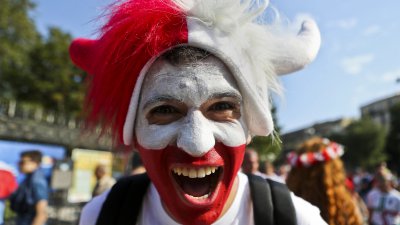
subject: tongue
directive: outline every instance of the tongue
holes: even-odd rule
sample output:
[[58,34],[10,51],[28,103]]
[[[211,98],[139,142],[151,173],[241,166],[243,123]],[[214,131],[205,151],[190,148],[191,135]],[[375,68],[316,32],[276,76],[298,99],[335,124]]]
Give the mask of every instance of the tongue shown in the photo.
[[199,197],[209,194],[211,187],[211,183],[209,179],[205,178],[184,178],[181,183],[181,186],[184,192],[190,195],[195,197]]

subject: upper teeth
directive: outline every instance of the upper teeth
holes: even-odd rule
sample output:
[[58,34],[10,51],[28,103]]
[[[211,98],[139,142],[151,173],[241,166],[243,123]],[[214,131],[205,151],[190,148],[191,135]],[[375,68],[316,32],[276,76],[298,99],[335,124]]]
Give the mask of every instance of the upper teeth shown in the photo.
[[214,166],[210,166],[208,167],[194,168],[190,168],[182,167],[184,168],[179,167],[173,168],[173,172],[178,175],[189,176],[187,177],[194,178],[202,178],[215,172],[215,171],[219,168]]

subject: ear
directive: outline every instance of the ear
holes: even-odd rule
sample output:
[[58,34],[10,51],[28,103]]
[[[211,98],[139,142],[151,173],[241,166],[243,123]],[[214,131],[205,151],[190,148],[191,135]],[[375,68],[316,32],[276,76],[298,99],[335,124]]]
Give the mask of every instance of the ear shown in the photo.
[[75,65],[84,70],[88,73],[92,75],[94,74],[94,66],[97,54],[97,40],[86,39],[82,38],[74,39],[69,48],[70,57]]

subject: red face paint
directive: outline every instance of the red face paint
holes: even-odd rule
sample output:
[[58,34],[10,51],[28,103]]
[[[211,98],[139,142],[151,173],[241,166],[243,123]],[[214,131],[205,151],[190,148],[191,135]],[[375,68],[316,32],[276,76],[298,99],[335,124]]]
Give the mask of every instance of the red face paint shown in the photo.
[[[214,222],[219,218],[230,193],[238,171],[242,163],[245,149],[245,145],[241,145],[236,147],[228,147],[219,142],[208,153],[201,157],[192,157],[184,151],[174,146],[169,146],[161,150],[150,150],[138,145],[139,152],[148,174],[155,186],[159,194],[168,213],[178,222],[187,225],[208,225]],[[192,178],[183,175],[179,175],[185,168],[196,171],[200,174],[203,169],[217,168],[214,172],[204,177]]]

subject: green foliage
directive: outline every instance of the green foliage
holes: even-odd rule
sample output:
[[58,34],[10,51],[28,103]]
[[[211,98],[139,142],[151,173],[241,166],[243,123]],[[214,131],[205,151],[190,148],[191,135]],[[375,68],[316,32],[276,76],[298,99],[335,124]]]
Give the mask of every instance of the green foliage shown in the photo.
[[[29,53],[34,45],[38,41],[39,35],[32,20],[28,15],[29,11],[34,8],[34,4],[29,0],[0,0],[0,82],[0,96],[8,98],[15,98],[18,91],[24,91],[26,81],[29,81],[30,76],[29,69],[27,66],[29,62]],[[17,89],[14,87],[20,87]]]
[[21,92],[18,98],[42,104],[45,109],[52,109],[60,113],[67,115],[79,113],[84,96],[84,92],[82,83],[84,79],[81,71],[74,67],[69,57],[68,49],[72,39],[70,35],[63,32],[57,28],[50,28],[48,38],[42,41],[35,46],[30,54],[30,69],[32,73],[32,82],[29,88],[28,94]]
[[31,0],[0,0],[0,98],[11,99],[26,103],[33,107],[42,108],[49,111],[53,111],[61,115],[74,117],[79,114],[84,96],[84,73],[74,66],[69,58],[69,54],[68,49],[72,39],[70,35],[57,28],[49,28],[48,37],[41,37],[35,26],[33,20],[29,17],[29,13],[34,9],[34,5]]
[[251,143],[248,146],[254,148],[258,152],[260,160],[263,161],[274,161],[280,153],[281,151],[281,142],[278,136],[276,135],[270,135],[266,137],[264,136],[257,136],[253,138]]
[[280,128],[277,122],[276,113],[276,107],[274,106],[271,111],[272,111],[272,115],[275,127],[275,132],[267,137],[263,136],[257,136],[253,138],[251,142],[248,146],[255,149],[258,153],[261,161],[274,161],[277,157],[280,154],[282,145],[280,140],[279,137],[279,132]]
[[385,150],[388,156],[388,161],[389,167],[390,167],[394,169],[399,173],[400,173],[400,169],[399,165],[400,161],[400,104],[396,104],[391,108],[390,113],[391,121],[390,126],[390,130],[387,139]]
[[350,168],[355,168],[359,166],[366,168],[371,168],[377,165],[386,159],[386,156],[384,152],[385,140],[386,134],[385,129],[368,118],[363,118],[359,120],[352,123],[346,128],[345,132],[338,134],[339,133],[334,134],[329,137],[330,139],[342,144],[345,146],[345,153],[343,156],[343,160],[345,161],[346,165],[352,167]]

